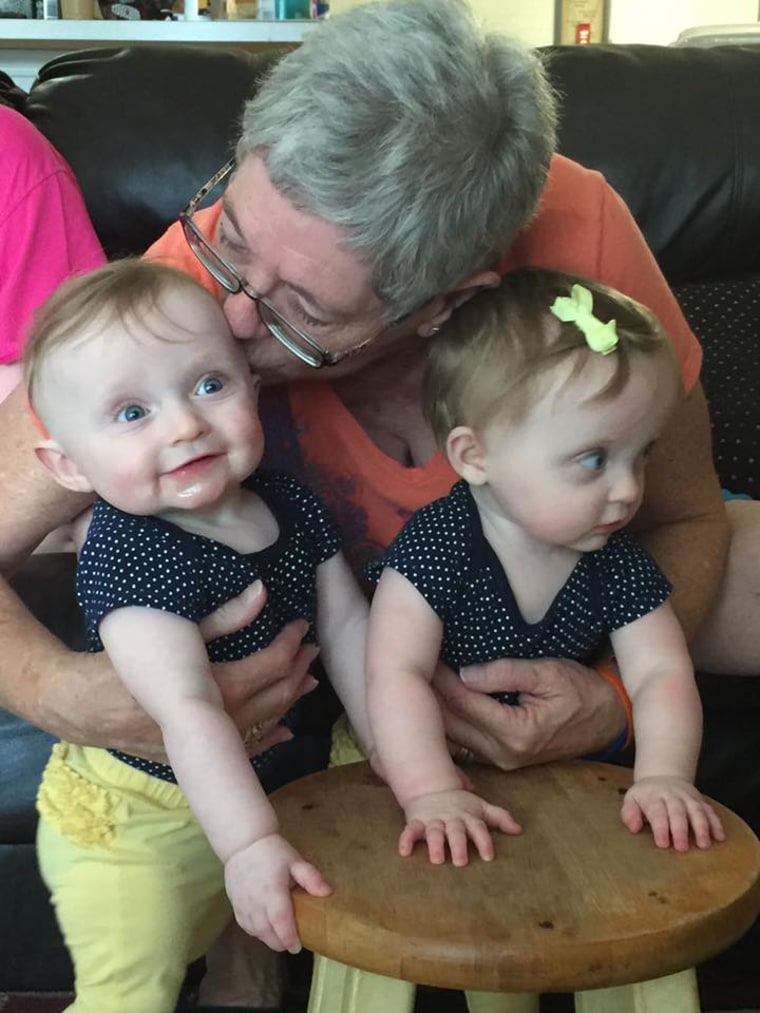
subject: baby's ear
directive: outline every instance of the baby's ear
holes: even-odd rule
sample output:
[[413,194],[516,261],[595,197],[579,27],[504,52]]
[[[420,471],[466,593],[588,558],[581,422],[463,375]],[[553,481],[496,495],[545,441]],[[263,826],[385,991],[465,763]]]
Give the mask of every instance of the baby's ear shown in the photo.
[[73,461],[54,440],[47,440],[35,446],[35,453],[38,459],[51,474],[60,485],[72,491],[87,493],[94,491],[87,479],[82,475]]
[[457,426],[450,432],[446,442],[446,451],[450,464],[460,477],[472,485],[481,485],[486,482],[485,453],[479,436],[471,427],[463,426]]

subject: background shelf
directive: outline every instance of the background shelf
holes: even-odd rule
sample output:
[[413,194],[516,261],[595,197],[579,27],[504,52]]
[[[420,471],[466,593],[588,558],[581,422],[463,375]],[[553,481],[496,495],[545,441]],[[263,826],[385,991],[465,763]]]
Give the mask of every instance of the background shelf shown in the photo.
[[206,18],[169,21],[15,19],[1,18],[0,23],[0,69],[8,73],[18,86],[28,91],[42,65],[53,57],[72,50],[85,48],[149,44],[219,45],[250,48],[260,45],[296,45],[320,23],[315,20],[289,20],[267,21],[235,19],[211,20]]
[[9,41],[40,46],[44,43],[55,43],[57,48],[70,42],[83,43],[128,43],[137,42],[170,43],[280,43],[299,42],[318,22],[307,20],[260,21],[256,20],[213,20],[207,19],[167,21],[4,19],[0,20],[0,49],[10,48]]

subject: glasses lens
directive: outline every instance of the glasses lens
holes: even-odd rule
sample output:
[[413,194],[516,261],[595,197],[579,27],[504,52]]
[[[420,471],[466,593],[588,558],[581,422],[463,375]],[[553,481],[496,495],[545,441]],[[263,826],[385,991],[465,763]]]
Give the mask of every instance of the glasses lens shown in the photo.
[[228,291],[234,293],[241,289],[241,281],[234,272],[225,262],[205,237],[200,233],[195,224],[188,218],[183,218],[182,224],[185,237],[193,253],[214,278],[218,282]]
[[280,343],[304,362],[311,366],[319,367],[327,363],[326,354],[316,342],[310,341],[283,317],[278,314],[273,308],[263,301],[259,301],[258,306],[260,317],[271,333]]
[[229,265],[202,232],[192,217],[186,210],[180,217],[184,235],[193,253],[204,267],[225,290],[233,294],[243,292],[256,303],[262,321],[274,337],[286,348],[306,364],[318,368],[333,362],[332,357],[314,340],[294,326],[265,300],[260,298],[230,264]]

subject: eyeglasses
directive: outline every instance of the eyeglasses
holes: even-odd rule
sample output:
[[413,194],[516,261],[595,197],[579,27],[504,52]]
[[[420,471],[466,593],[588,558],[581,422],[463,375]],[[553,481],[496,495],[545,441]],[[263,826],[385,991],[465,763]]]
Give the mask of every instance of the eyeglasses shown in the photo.
[[193,219],[195,212],[206,197],[230,176],[234,168],[234,160],[230,160],[207,182],[180,213],[179,218],[185,238],[195,256],[218,283],[231,295],[242,292],[256,304],[260,318],[274,338],[289,351],[310,367],[317,368],[334,365],[361,350],[378,336],[379,331],[356,346],[340,353],[333,353],[282,315],[267,298],[257,293],[238,272],[207,239]]

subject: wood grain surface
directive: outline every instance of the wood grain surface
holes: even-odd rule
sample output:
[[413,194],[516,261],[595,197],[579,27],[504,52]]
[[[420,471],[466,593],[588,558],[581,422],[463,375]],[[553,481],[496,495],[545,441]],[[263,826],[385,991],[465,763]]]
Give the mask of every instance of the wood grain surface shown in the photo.
[[333,768],[288,785],[271,796],[288,839],[319,868],[335,889],[331,897],[318,900],[297,889],[293,897],[301,939],[307,948],[350,965],[395,978],[447,988],[523,992],[576,991],[646,980],[688,968],[726,948],[749,928],[760,910],[760,842],[742,820],[716,803],[727,831],[727,842],[682,854],[655,848],[649,832],[632,836],[618,819],[622,795],[630,783],[631,771],[610,765],[575,760],[506,773],[475,764],[467,769],[481,795],[510,809],[525,828],[519,837],[496,836],[496,859],[489,864],[472,857],[467,868],[431,865],[420,845],[410,859],[399,858],[396,845],[403,817],[390,791],[364,763]]

